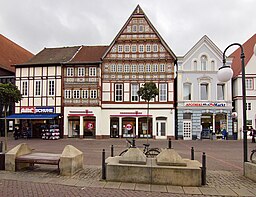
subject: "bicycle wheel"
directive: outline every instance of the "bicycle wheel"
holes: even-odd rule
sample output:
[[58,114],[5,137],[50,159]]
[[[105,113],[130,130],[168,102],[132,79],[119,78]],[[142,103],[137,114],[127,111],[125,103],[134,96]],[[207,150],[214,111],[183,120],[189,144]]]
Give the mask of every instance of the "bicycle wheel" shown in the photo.
[[256,163],[256,150],[252,150],[250,157],[250,161],[254,163]]
[[118,155],[121,156],[122,156],[129,150],[127,149],[123,151]]
[[148,157],[151,158],[152,158],[156,157],[160,152],[158,149],[154,148],[150,149],[144,154]]

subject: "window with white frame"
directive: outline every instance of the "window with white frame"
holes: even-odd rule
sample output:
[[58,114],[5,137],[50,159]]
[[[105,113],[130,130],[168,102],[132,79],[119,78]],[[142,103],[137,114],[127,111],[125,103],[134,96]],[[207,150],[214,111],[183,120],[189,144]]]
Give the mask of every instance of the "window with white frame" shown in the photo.
[[83,67],[79,67],[78,70],[78,75],[79,77],[84,76],[85,76],[85,68]]
[[115,84],[115,100],[116,102],[120,102],[123,101],[123,84]]
[[153,52],[158,52],[158,46],[159,45],[155,44],[153,46]]
[[136,71],[137,73],[137,66],[138,65],[135,64],[131,65],[131,72],[135,73]]
[[211,70],[214,71],[215,69],[215,61],[213,59],[211,62]]
[[165,72],[165,64],[160,64],[160,72]]
[[124,72],[130,72],[130,65],[129,64],[125,64],[124,67]]
[[144,52],[144,45],[139,45],[139,52],[142,53]]
[[159,101],[162,102],[167,101],[167,84],[159,84]]
[[200,84],[200,90],[201,96],[201,100],[208,100],[208,84],[207,83],[204,83]]
[[82,99],[88,99],[88,90],[82,90],[81,95]]
[[144,30],[144,26],[143,25],[139,25],[139,32],[143,32]]
[[125,45],[124,50],[126,52],[130,52],[130,45]]
[[148,64],[146,66],[146,72],[151,72],[151,66],[152,65]]
[[202,71],[206,71],[207,69],[207,61],[208,63],[207,56],[206,55],[202,55],[201,58],[201,69]]
[[92,99],[96,99],[97,97],[97,90],[90,90],[90,98]]
[[21,93],[23,96],[27,96],[28,94],[28,81],[22,81],[22,89]]
[[73,98],[75,99],[79,99],[80,97],[80,90],[73,90]]
[[246,84],[246,89],[248,89],[252,90],[253,88],[253,79],[251,78],[246,78],[245,82]]
[[67,76],[73,76],[74,74],[74,68],[70,67],[67,67]]
[[96,67],[89,67],[89,76],[96,76]]
[[72,94],[70,93],[73,91],[69,90],[65,90],[65,99],[71,99],[72,98]]
[[225,99],[224,94],[224,84],[217,84],[217,100],[224,100]]
[[251,107],[251,103],[246,103],[246,110],[251,110],[252,108]]
[[131,51],[133,52],[137,52],[137,45],[132,45]]
[[118,45],[118,52],[123,52],[123,45]]
[[41,94],[41,81],[37,80],[35,82],[35,96],[40,96]]
[[139,100],[139,97],[137,91],[138,93],[139,88],[139,84],[131,84],[131,101],[134,102]]
[[117,65],[113,64],[111,66],[111,72],[116,72],[116,66]]
[[146,46],[146,52],[151,52],[151,46],[152,45],[148,44]]
[[53,80],[49,80],[49,87],[48,85],[49,91],[48,89],[49,93],[49,96],[54,96],[55,94],[55,81]]
[[183,100],[191,100],[191,84],[190,83],[187,83],[183,84]]
[[197,63],[196,59],[193,63],[194,69],[195,70],[197,70]]
[[153,68],[152,71],[154,72],[158,72],[158,64],[153,64]]
[[132,32],[137,32],[137,25],[133,25],[132,28]]
[[117,72],[122,72],[123,70],[122,64],[118,64],[117,67]]
[[143,64],[139,64],[138,72],[144,72],[144,65]]

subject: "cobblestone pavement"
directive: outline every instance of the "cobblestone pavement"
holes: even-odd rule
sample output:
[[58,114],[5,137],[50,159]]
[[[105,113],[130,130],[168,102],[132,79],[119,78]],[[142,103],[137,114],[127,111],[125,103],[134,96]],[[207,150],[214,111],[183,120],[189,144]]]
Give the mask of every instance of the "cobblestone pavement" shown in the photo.
[[[115,154],[117,154],[126,147],[124,139],[94,140],[90,140],[68,139],[55,141],[33,140],[15,140],[9,139],[9,149],[20,143],[26,142],[36,151],[60,153],[67,143],[73,145],[84,152],[84,170],[71,177],[59,176],[55,166],[41,165],[36,165],[32,168],[21,171],[15,172],[0,171],[0,197],[19,196],[91,196],[109,196],[135,196],[160,196],[227,196],[256,196],[256,183],[246,178],[242,174],[242,141],[210,141],[206,140],[200,141],[173,141],[172,144],[175,150],[183,157],[190,158],[190,149],[192,146],[196,149],[195,158],[200,161],[202,152],[206,152],[207,158],[207,185],[200,187],[188,187],[127,183],[101,181],[101,155],[102,149],[106,149],[108,157],[110,154],[110,147],[112,143],[115,148]],[[165,148],[168,142],[161,140],[150,140],[151,147]],[[248,150],[255,148],[255,144],[248,143]],[[140,147],[145,140],[137,140],[137,143]]]

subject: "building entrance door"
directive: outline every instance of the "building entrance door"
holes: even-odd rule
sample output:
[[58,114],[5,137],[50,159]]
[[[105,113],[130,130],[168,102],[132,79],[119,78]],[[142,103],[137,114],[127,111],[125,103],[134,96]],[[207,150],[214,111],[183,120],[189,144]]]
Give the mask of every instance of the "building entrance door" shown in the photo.
[[192,128],[191,130],[192,126],[192,122],[190,121],[184,121],[183,124],[183,139],[186,140],[192,140]]
[[166,121],[162,121],[164,120],[160,121],[157,121],[156,124],[156,138],[159,139],[165,139],[166,137]]

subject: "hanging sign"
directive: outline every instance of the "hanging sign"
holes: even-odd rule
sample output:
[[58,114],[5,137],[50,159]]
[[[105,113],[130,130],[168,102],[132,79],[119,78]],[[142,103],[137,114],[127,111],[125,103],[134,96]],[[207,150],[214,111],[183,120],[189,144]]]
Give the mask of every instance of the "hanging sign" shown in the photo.
[[128,131],[132,130],[132,126],[129,122],[127,125],[126,123],[126,128]]

